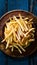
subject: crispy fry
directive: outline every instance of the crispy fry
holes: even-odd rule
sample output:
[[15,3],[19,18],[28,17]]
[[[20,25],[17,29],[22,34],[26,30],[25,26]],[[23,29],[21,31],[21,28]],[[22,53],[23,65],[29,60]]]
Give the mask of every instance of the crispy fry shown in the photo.
[[19,44],[17,44],[22,50],[23,51],[25,52],[26,50]]
[[36,28],[32,28],[25,34],[27,35],[33,30]]
[[6,50],[7,49],[9,45],[9,41],[8,39],[6,46]]
[[34,39],[30,39],[29,42],[34,41],[36,40]]
[[14,45],[14,47],[18,49],[18,50],[22,55],[22,52],[17,45]]
[[14,47],[12,45],[11,51],[13,52]]

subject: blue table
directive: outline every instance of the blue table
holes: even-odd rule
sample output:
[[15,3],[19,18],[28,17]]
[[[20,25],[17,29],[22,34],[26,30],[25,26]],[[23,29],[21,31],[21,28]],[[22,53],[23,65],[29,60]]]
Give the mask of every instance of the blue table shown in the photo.
[[[5,13],[8,11],[16,9],[20,9],[32,12],[33,14],[37,16],[37,0],[0,0],[0,17]],[[20,59],[15,58],[15,59],[10,57],[6,55],[2,52],[0,50],[0,65],[37,65],[37,52],[36,52],[30,56],[25,57]]]

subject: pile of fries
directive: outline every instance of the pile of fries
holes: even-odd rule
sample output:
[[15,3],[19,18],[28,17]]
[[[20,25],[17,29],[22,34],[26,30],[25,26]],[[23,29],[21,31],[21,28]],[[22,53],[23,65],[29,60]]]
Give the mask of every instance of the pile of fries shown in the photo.
[[[23,18],[19,13],[18,17],[19,15],[19,19],[15,16],[14,15],[12,20],[12,18],[8,18],[11,20],[8,22],[6,22],[6,24],[4,32],[4,39],[2,40],[2,44],[5,40],[7,42],[6,45],[6,49],[9,48],[11,48],[12,53],[14,50],[14,46],[17,50],[18,48],[18,50],[20,53],[21,55],[23,50],[25,52],[26,51],[24,47],[22,46],[26,46],[31,42],[35,40],[34,37],[35,28],[32,27],[33,21],[32,23],[32,19],[27,18],[29,17]],[[29,19],[29,20],[28,21],[28,19]]]

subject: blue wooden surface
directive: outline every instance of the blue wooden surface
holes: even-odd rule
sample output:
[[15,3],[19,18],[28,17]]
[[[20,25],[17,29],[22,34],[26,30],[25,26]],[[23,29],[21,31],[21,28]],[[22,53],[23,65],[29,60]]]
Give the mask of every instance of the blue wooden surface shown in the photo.
[[[32,0],[34,1],[30,0],[0,0],[0,17],[5,13],[8,11],[16,9],[20,9],[28,11],[30,11],[30,5],[31,7],[33,3],[33,9],[32,10],[33,14],[37,16],[37,0]],[[0,50],[0,65],[37,65],[37,53],[36,51],[33,55],[23,58],[19,59],[15,58],[15,59],[10,57],[6,55],[2,52]]]
[[[28,0],[10,0],[12,1],[8,0],[8,11],[11,10],[15,9],[19,9],[28,10]],[[23,3],[23,4],[22,5],[22,3]]]

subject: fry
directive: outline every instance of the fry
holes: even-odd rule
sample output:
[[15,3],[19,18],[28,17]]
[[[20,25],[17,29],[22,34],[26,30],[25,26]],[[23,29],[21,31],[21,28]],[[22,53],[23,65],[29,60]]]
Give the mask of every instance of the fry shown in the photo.
[[19,49],[19,46],[18,48],[15,44],[14,47],[18,49],[18,50],[22,55],[22,51]]
[[14,47],[12,45],[11,51],[13,52]]
[[17,44],[22,50],[23,51],[25,52],[26,50],[19,44]]
[[26,36],[32,31],[36,28],[31,28],[26,34]]
[[6,50],[7,49],[9,45],[9,41],[8,39],[6,46]]
[[30,39],[29,42],[34,41],[36,40],[34,39]]

